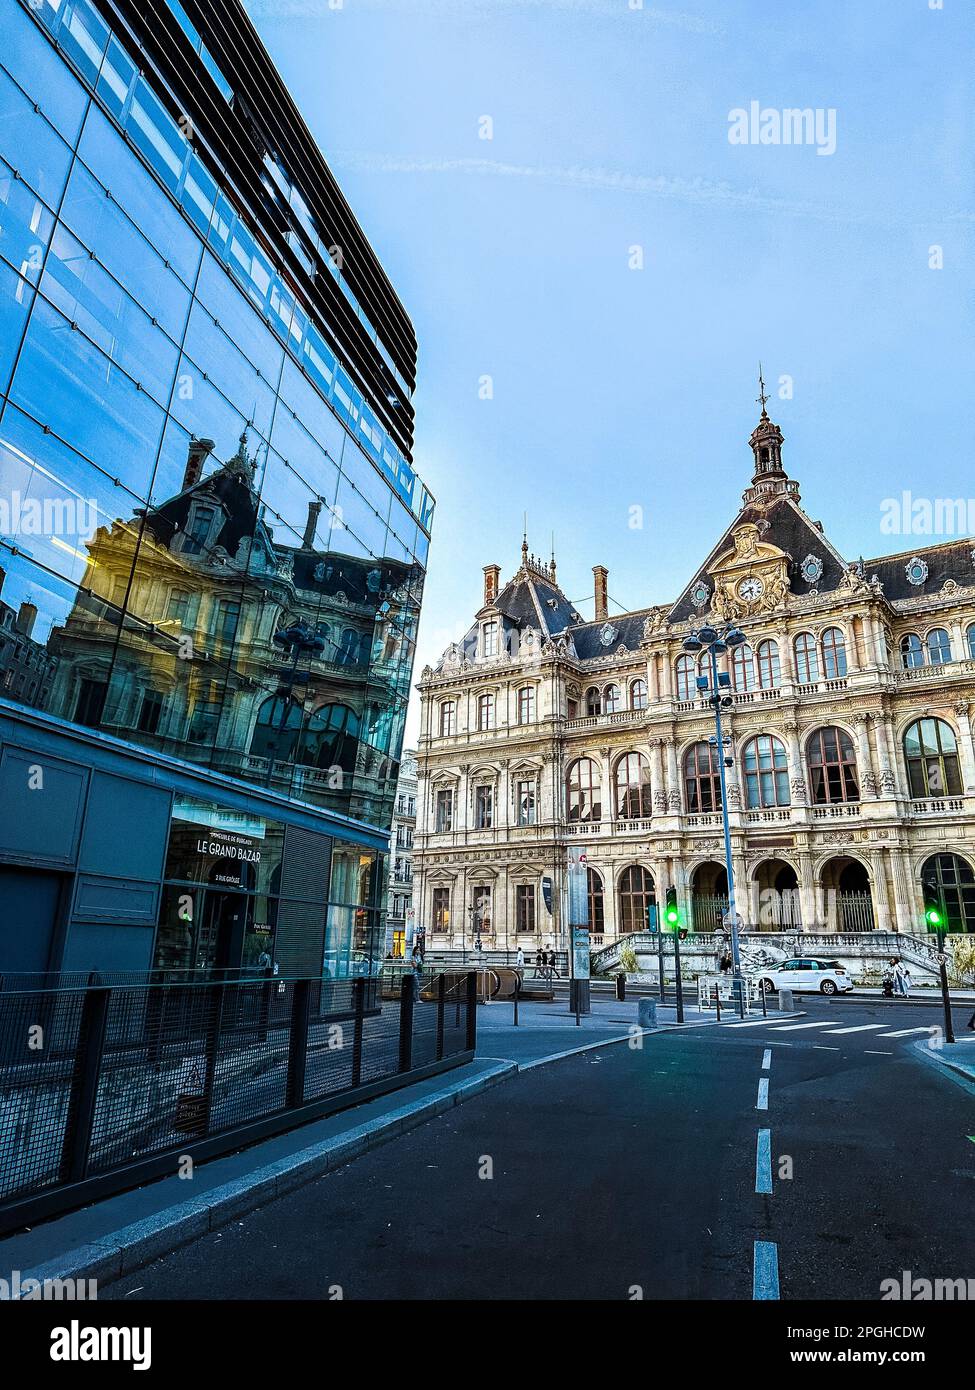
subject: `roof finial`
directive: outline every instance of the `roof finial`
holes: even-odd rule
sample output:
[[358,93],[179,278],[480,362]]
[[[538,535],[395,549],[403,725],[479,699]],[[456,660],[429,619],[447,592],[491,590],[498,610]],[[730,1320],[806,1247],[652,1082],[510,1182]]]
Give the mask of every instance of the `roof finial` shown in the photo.
[[524,512],[524,519],[523,535],[522,548],[522,567],[527,569],[528,560],[527,525],[527,512]]
[[767,418],[766,406],[767,402],[770,398],[765,389],[762,367],[762,363],[760,361],[759,366],[760,395],[757,399],[762,408],[762,418]]

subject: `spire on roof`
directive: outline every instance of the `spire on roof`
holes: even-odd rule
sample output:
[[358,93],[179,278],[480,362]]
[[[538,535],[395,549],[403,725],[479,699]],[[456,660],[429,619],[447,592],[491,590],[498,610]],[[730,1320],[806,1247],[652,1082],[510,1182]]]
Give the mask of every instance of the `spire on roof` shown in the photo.
[[760,419],[749,440],[754,459],[754,470],[751,487],[744,493],[745,504],[765,499],[777,494],[790,494],[798,498],[798,485],[788,477],[783,467],[781,454],[784,438],[778,425],[771,420],[767,412],[767,404],[770,398],[765,385],[762,364],[759,362],[759,380],[760,392],[757,402],[762,406]]

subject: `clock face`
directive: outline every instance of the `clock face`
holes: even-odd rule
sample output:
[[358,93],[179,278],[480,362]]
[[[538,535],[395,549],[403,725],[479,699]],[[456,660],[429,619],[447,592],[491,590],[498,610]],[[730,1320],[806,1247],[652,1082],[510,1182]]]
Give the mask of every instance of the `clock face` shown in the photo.
[[747,601],[752,601],[760,598],[764,590],[764,584],[762,580],[753,576],[740,581],[737,587],[737,592],[740,598]]

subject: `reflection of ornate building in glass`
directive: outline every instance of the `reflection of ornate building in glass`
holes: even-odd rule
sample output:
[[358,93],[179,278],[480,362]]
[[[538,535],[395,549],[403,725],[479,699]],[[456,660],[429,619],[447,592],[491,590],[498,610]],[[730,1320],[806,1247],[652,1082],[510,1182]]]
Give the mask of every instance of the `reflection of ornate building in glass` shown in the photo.
[[609,616],[606,568],[596,566],[596,621],[584,621],[560,589],[555,569],[523,553],[519,571],[503,588],[498,565],[485,567],[484,603],[467,635],[422,675],[415,899],[417,921],[431,946],[469,944],[479,928],[485,945],[511,947],[560,940],[567,849],[586,850],[591,931],[597,944],[646,928],[648,913],[674,884],[698,931],[714,929],[728,903],[713,713],[697,687],[707,668],[681,644],[706,618],[735,621],[748,639],[723,658],[731,703],[725,723],[735,898],[749,928],[863,931],[876,927],[922,932],[925,893],[941,900],[953,931],[975,931],[975,553],[971,539],[849,565],[801,508],[797,483],[781,467],[782,435],[764,411],[750,442],[756,467],[743,507],[674,604]]
[[381,947],[388,841],[434,502],[411,466],[416,341],[410,321],[238,0],[141,6],[130,0],[12,0],[4,7],[0,53],[0,566],[0,902],[0,972],[274,964],[291,972],[339,974],[370,967]]
[[[418,569],[386,560],[372,564],[341,552],[343,526],[311,501],[300,546],[278,546],[256,490],[256,466],[243,435],[233,458],[201,477],[209,441],[191,444],[183,490],[141,515],[99,529],[87,546],[90,558],[74,608],[63,625],[52,629],[49,645],[59,671],[46,705],[51,712],[214,768],[376,824],[389,821],[406,700],[404,658],[413,648]],[[140,624],[122,623],[110,642],[101,615],[117,585],[132,576],[125,607],[142,618]],[[276,638],[297,623],[319,638],[313,650],[284,650]]]

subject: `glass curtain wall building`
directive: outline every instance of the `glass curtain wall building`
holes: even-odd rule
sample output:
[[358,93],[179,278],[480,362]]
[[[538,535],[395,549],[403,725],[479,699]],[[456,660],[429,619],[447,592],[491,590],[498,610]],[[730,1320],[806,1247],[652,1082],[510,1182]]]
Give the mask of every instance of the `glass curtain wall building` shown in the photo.
[[310,973],[367,969],[381,935],[385,864],[434,503],[411,464],[416,345],[411,323],[237,0],[0,0],[0,795],[0,970],[278,966]]

